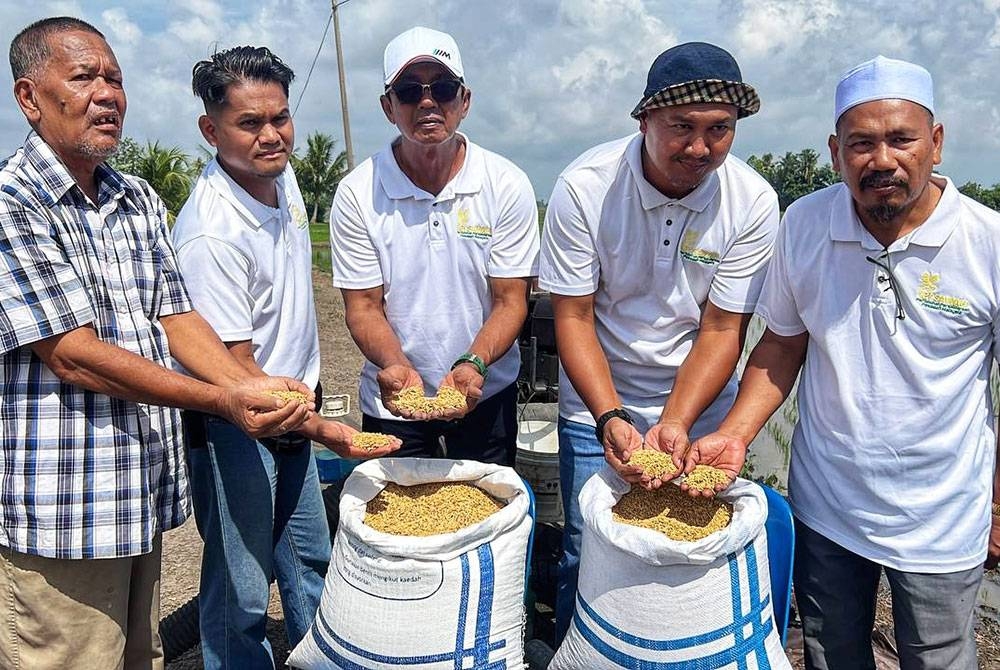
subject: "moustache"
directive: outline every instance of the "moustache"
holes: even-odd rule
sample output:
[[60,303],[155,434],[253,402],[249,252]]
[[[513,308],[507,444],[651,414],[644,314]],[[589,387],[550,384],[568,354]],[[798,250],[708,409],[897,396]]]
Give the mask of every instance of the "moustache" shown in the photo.
[[908,182],[904,179],[898,177],[875,174],[865,176],[860,180],[859,184],[862,189],[879,188],[894,186],[905,188],[908,187]]

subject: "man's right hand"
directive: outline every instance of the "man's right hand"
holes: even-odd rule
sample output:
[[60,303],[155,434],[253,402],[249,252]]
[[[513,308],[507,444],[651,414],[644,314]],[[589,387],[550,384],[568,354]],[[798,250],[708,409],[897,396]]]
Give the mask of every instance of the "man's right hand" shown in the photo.
[[[276,436],[296,429],[314,414],[314,392],[298,380],[282,377],[253,377],[237,386],[226,389],[219,414],[255,439]],[[304,394],[310,400],[306,403],[282,399],[268,394],[268,391],[294,391]]]
[[719,432],[715,432],[696,440],[681,457],[683,461],[683,470],[685,474],[691,472],[695,466],[700,464],[712,466],[725,472],[730,480],[724,485],[717,486],[715,490],[699,491],[695,489],[689,489],[682,481],[681,488],[693,496],[713,497],[716,493],[732,483],[741,471],[746,458],[747,446],[746,442],[736,437]]
[[632,484],[649,485],[650,480],[643,472],[642,468],[633,465],[629,465],[626,461],[630,459],[632,454],[642,448],[643,438],[632,424],[616,417],[611,419],[605,426],[603,435],[604,441],[603,445],[606,460],[622,478]]
[[382,405],[392,414],[403,418],[423,420],[430,417],[397,407],[395,403],[396,396],[402,389],[414,386],[420,388],[422,393],[424,388],[423,382],[415,368],[400,364],[395,364],[382,369],[377,375],[377,382],[379,386]]

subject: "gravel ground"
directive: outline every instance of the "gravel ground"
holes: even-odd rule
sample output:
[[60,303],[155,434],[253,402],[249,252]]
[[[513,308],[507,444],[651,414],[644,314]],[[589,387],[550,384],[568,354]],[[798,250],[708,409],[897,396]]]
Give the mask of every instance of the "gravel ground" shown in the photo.
[[[343,393],[351,395],[351,412],[342,420],[356,427],[360,425],[360,413],[357,408],[357,380],[364,359],[346,330],[342,300],[339,291],[333,288],[328,274],[316,271],[314,275],[314,288],[322,358],[321,380],[326,394]],[[165,617],[197,594],[202,545],[192,518],[180,528],[165,535],[164,540],[161,588],[161,612]],[[874,641],[877,652],[879,670],[896,670],[898,666],[893,649],[891,608],[888,590],[884,588],[880,592]],[[983,619],[977,629],[980,670],[1000,670],[1000,626],[993,620]],[[283,668],[289,651],[284,631],[282,611],[276,588],[272,586],[269,614],[268,637],[273,647],[277,668]],[[167,670],[202,670],[200,647],[196,647],[167,665]],[[801,637],[800,629],[792,628],[789,632],[789,657],[796,670],[804,667],[800,653]]]

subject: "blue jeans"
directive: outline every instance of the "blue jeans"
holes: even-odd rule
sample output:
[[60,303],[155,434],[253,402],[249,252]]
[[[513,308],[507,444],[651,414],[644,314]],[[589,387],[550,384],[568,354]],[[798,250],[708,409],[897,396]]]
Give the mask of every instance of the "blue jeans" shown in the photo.
[[290,646],[294,647],[308,631],[319,603],[331,551],[330,535],[314,457],[308,441],[303,438],[301,449],[271,451],[222,419],[205,417],[205,445],[189,438],[189,461],[196,521],[204,543],[199,600],[202,649],[205,669],[273,670],[273,654],[265,633],[271,576],[277,579]]
[[570,421],[560,417],[558,422],[559,457],[561,493],[565,518],[563,541],[563,555],[559,562],[555,612],[556,616],[556,645],[560,643],[567,633],[574,611],[579,567],[583,520],[578,498],[581,489],[588,479],[605,466],[604,449],[597,440],[594,427],[586,424]]

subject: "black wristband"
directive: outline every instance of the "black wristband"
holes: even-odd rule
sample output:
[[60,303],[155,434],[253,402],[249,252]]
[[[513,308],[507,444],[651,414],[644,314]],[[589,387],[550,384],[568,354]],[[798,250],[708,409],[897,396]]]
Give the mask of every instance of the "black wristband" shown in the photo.
[[635,425],[631,416],[624,408],[616,408],[603,413],[596,421],[595,430],[598,442],[603,445],[603,435],[606,424],[613,418],[619,418],[625,421],[631,425]]

